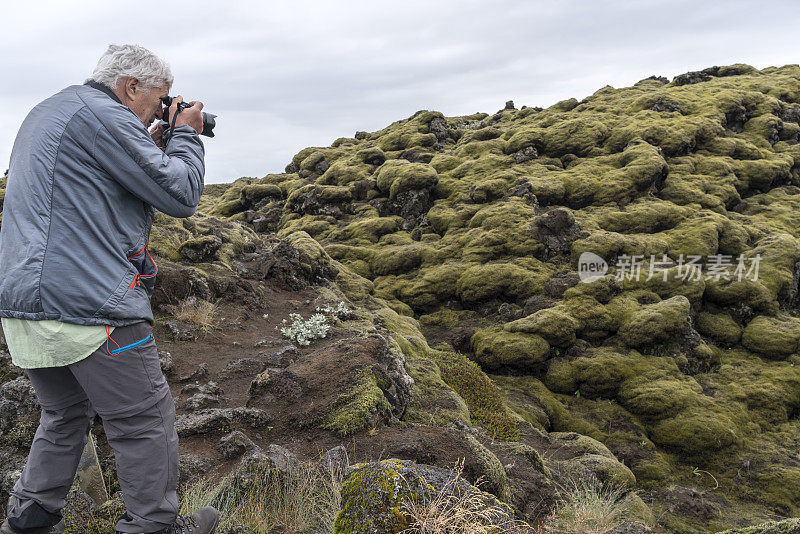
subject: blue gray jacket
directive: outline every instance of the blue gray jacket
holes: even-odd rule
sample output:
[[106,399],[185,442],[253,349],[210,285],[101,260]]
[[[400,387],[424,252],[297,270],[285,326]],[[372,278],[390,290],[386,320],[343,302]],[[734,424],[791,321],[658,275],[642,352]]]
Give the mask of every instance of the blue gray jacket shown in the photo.
[[156,268],[147,249],[155,209],[175,217],[189,217],[196,211],[204,185],[204,147],[197,133],[186,124],[175,128],[164,153],[156,146],[140,119],[117,99],[108,88],[95,84],[70,86],[36,106],[22,123],[12,150],[0,231],[0,316],[34,320],[50,319],[74,324],[123,326],[144,320],[154,323],[150,304]]

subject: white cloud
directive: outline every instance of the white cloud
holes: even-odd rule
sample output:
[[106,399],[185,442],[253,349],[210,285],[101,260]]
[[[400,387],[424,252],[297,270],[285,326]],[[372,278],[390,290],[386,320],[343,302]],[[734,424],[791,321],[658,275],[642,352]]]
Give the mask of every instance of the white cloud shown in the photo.
[[565,98],[586,96],[604,85],[625,86],[654,73],[669,76],[717,64],[750,63],[758,68],[796,62],[800,56],[794,28],[800,6],[793,1],[773,2],[768,11],[755,1],[693,2],[682,0],[638,2],[441,0],[436,2],[341,1],[329,2],[303,0],[291,2],[140,2],[132,6],[102,2],[21,2],[4,8],[4,29],[0,36],[4,82],[0,87],[0,167],[6,167],[16,130],[30,107],[69,84],[83,82],[108,43],[136,42],[152,49],[170,62],[177,80],[174,89],[189,98],[203,100],[207,111],[218,114],[217,137],[207,140],[207,183],[282,171],[293,155],[304,146],[322,146],[358,130],[375,131],[420,109],[435,109],[450,115],[497,111],[510,98],[517,104],[546,106]]

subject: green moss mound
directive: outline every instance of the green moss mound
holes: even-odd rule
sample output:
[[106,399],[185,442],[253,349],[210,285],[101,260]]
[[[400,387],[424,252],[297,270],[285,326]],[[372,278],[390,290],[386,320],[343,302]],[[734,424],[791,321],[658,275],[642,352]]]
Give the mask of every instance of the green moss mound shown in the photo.
[[324,424],[324,428],[338,432],[342,437],[356,432],[364,430],[370,427],[373,419],[379,413],[387,412],[391,409],[391,405],[384,395],[378,384],[378,380],[371,368],[366,368],[358,373],[354,380],[354,384],[349,392],[344,393],[334,402],[327,420]]
[[472,422],[484,428],[491,437],[511,441],[519,439],[519,433],[515,419],[509,413],[494,383],[487,377],[476,363],[469,360],[462,354],[445,352],[435,354],[431,356],[441,370],[443,379],[465,400],[470,412]]

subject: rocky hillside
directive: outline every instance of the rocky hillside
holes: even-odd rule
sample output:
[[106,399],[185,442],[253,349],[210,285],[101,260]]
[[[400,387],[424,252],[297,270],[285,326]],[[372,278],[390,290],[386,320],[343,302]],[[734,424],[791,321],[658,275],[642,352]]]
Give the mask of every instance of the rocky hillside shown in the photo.
[[[443,466],[459,456],[467,456],[467,478],[488,477],[491,491],[529,522],[548,514],[569,477],[591,478],[623,488],[633,510],[665,532],[707,532],[800,516],[800,296],[800,66],[758,70],[743,64],[689,72],[672,80],[654,76],[622,89],[606,86],[583,100],[568,99],[546,109],[508,104],[497,113],[452,117],[425,110],[383,128],[298,152],[282,173],[206,187],[197,215],[183,221],[159,215],[150,240],[160,269],[153,305],[160,315],[161,346],[169,351],[185,449],[229,465],[215,446],[231,425],[242,427],[261,448],[277,443],[309,457],[320,448],[347,445],[352,458],[399,458]],[[331,335],[308,346],[288,346],[277,329],[290,312],[308,314],[343,301],[352,313],[337,318]],[[191,299],[216,303],[222,311],[212,336],[170,318]],[[9,458],[24,459],[24,417],[13,415],[0,426]],[[6,405],[27,413],[19,379],[2,386]],[[583,277],[587,257],[605,270],[605,276]]]

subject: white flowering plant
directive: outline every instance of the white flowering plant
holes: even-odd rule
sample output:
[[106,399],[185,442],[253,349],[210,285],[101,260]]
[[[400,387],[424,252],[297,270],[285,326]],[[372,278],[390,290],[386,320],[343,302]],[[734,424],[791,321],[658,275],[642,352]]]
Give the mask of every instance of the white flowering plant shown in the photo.
[[[300,314],[295,313],[291,313],[289,317],[292,321],[290,326],[285,326],[281,328],[282,334],[293,341],[302,346],[308,346],[313,339],[325,338],[330,327],[324,314],[319,313],[313,314],[308,320],[304,320]],[[282,323],[286,324],[287,320],[283,319]]]
[[[309,345],[312,340],[325,337],[332,326],[327,323],[328,316],[334,319],[345,319],[351,317],[353,313],[350,309],[346,307],[343,301],[340,301],[337,306],[325,305],[321,307],[316,307],[316,313],[311,316],[308,320],[304,320],[299,313],[290,313],[291,325],[282,327],[281,331],[283,335],[300,345],[305,346]],[[286,325],[287,320],[283,319],[282,323]]]
[[327,304],[321,307],[316,307],[316,311],[319,313],[322,313],[333,316],[339,319],[347,318],[351,316],[353,312],[348,308],[346,306],[342,300],[334,307]]

